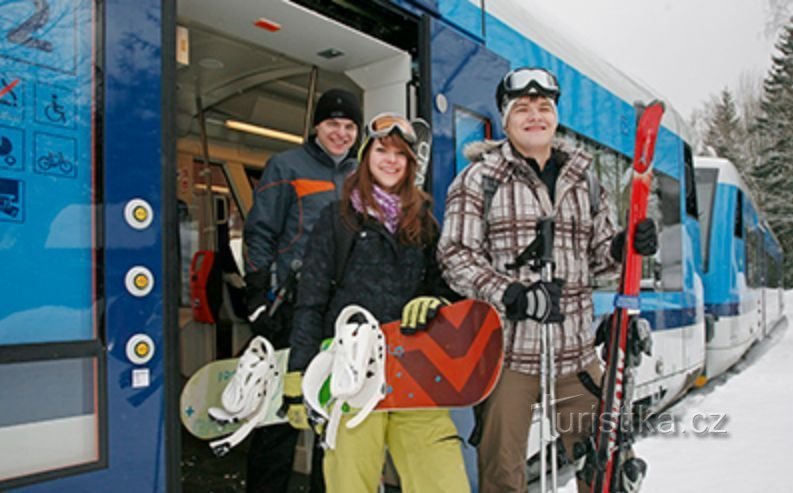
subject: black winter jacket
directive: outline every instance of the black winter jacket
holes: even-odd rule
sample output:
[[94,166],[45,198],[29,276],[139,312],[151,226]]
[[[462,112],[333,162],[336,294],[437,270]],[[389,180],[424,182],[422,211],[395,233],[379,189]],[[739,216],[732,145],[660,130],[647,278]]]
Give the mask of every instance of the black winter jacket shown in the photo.
[[264,291],[268,290],[271,264],[275,262],[279,286],[286,279],[292,259],[301,259],[311,229],[321,210],[329,204],[340,199],[343,182],[354,169],[357,163],[353,151],[338,165],[318,146],[313,135],[302,146],[273,156],[267,164],[255,193],[253,205],[246,220],[244,232],[246,280],[254,279],[256,285]]
[[404,245],[380,223],[370,218],[357,217],[360,229],[355,233],[343,220],[335,222],[346,229],[346,234],[355,234],[353,246],[347,258],[345,271],[338,286],[333,286],[336,275],[336,262],[341,259],[335,242],[333,215],[340,210],[338,203],[325,207],[316,223],[307,246],[299,285],[290,345],[289,371],[304,370],[318,351],[322,340],[334,336],[334,323],[341,310],[347,305],[356,304],[368,309],[379,322],[384,323],[400,319],[403,306],[415,296],[432,294],[451,298],[455,296],[441,279],[435,255],[437,237],[428,245],[421,247]]

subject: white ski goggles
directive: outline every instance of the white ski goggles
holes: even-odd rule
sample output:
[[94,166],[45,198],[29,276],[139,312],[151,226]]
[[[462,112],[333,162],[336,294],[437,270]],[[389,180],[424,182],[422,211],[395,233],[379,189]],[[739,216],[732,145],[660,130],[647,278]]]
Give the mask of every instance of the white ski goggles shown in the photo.
[[544,69],[536,68],[520,68],[507,73],[504,77],[502,82],[507,96],[511,99],[522,94],[539,94],[557,100],[560,92],[560,88],[556,77],[550,72]]

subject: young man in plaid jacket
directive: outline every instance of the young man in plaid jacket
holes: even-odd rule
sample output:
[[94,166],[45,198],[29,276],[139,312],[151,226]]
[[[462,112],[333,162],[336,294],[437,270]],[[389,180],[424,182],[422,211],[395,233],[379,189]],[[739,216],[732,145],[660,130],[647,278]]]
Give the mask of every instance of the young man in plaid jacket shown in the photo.
[[[480,493],[526,493],[525,460],[533,407],[540,399],[540,324],[548,323],[554,335],[557,425],[569,456],[574,444],[589,435],[598,399],[583,386],[578,373],[587,372],[595,382],[600,382],[601,371],[594,347],[591,328],[593,315],[591,277],[617,271],[625,236],[614,227],[605,190],[586,175],[593,159],[580,149],[567,149],[553,142],[558,124],[557,104],[560,92],[556,77],[545,69],[523,68],[507,73],[495,93],[507,140],[476,143],[465,150],[472,163],[450,184],[438,257],[447,283],[462,295],[487,301],[498,308],[505,326],[505,366],[497,386],[484,405],[481,440],[478,451]],[[553,251],[555,266],[553,282],[542,282],[539,274],[526,265],[513,270],[507,267],[534,239],[539,218],[553,217],[555,228]],[[653,222],[648,220],[637,230],[636,249],[643,254],[653,254],[658,240]],[[590,491],[579,481],[578,492]],[[592,185],[600,189],[591,193]]]

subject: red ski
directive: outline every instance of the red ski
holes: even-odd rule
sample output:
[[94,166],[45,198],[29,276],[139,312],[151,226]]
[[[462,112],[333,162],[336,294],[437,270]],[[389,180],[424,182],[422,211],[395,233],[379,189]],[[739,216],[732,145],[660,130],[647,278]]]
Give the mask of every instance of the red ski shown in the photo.
[[[625,417],[631,413],[631,371],[626,371],[626,356],[631,330],[629,324],[632,315],[638,315],[640,311],[639,295],[642,263],[642,258],[634,249],[635,226],[646,218],[648,198],[651,188],[652,162],[656,140],[665,106],[659,101],[653,101],[640,112],[637,127],[630,206],[628,213],[621,283],[615,302],[605,356],[606,367],[603,378],[602,392],[594,439],[594,474],[591,493],[612,493],[635,490],[639,485],[632,486],[623,483],[637,476],[639,484],[647,467],[644,462],[629,456],[630,446],[630,434],[623,429]],[[627,472],[628,480],[623,479]]]

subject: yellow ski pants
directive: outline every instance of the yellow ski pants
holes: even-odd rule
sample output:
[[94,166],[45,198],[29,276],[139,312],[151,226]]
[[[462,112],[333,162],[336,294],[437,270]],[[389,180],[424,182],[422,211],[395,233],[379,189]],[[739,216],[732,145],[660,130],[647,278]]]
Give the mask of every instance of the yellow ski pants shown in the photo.
[[376,493],[381,478],[387,446],[400,477],[402,493],[469,493],[470,491],[456,429],[447,410],[423,410],[416,411],[373,412],[357,427],[349,430],[345,425],[350,417],[344,416],[339,426],[336,449],[326,451],[323,466],[327,493]]

